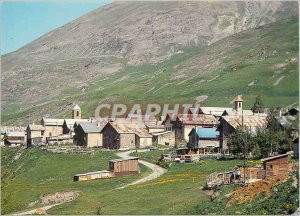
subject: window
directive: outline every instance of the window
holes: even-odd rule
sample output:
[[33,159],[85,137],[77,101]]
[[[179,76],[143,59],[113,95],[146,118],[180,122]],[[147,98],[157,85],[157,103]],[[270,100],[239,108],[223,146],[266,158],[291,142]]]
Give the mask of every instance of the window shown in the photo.
[[41,131],[41,136],[43,136],[44,135],[44,131]]
[[76,113],[76,116],[79,116],[80,114],[80,112],[78,110]]
[[49,132],[49,136],[51,137],[52,136],[52,132]]
[[239,107],[240,109],[241,107],[241,103],[238,103]]

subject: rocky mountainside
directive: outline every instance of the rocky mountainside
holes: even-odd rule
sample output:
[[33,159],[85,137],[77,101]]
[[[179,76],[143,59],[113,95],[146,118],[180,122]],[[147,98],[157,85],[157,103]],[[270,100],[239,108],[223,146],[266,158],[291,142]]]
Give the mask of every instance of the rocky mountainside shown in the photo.
[[[47,34],[12,53],[2,56],[2,112],[9,119],[15,118],[15,113],[28,115],[28,119],[32,121],[33,115],[37,116],[47,114],[42,111],[37,112],[38,109],[31,109],[69,97],[75,94],[83,93],[93,84],[121,71],[129,65],[157,64],[170,59],[177,54],[183,53],[185,48],[192,47],[206,47],[222,39],[239,32],[298,15],[298,7],[297,2],[248,2],[116,2],[100,8],[85,15]],[[66,106],[58,106],[57,110],[63,112]],[[203,67],[207,67],[203,58]]]

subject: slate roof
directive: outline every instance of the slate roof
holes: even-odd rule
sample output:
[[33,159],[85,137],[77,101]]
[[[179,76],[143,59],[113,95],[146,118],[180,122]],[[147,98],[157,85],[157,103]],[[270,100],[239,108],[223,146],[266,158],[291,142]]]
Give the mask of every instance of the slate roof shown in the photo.
[[99,132],[103,129],[99,127],[98,128],[95,124],[88,122],[80,122],[78,126],[80,126],[86,134],[87,133],[101,133]]
[[28,124],[29,129],[32,131],[43,131],[46,129],[41,125],[30,124],[29,126]]
[[91,120],[89,119],[65,119],[64,121],[64,125],[65,123],[67,127],[71,130],[73,130],[73,129],[75,122],[79,122],[77,123],[84,122],[88,122]]

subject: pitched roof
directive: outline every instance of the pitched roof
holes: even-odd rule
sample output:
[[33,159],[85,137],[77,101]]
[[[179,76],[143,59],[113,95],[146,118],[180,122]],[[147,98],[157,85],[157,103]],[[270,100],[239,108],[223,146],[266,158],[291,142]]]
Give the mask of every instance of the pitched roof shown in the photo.
[[80,110],[81,108],[76,104],[73,108],[72,110]]
[[109,124],[119,133],[131,133],[135,134],[140,137],[151,137],[151,136],[148,131],[144,128],[141,127],[137,124],[132,124],[116,122],[110,122],[106,123]]
[[57,125],[62,126],[64,122],[64,119],[55,119],[43,117],[44,124],[47,125],[55,125],[55,126]]
[[7,133],[7,136],[10,137],[24,137],[25,136],[25,132],[15,131],[11,131]]
[[110,162],[118,162],[130,160],[135,160],[140,158],[136,157],[123,157],[125,158],[121,158],[110,160]]
[[233,108],[228,109],[224,110],[223,115],[222,113],[222,117],[224,115],[243,115],[241,114],[246,115],[251,115],[255,114],[251,111],[253,110],[246,110],[238,111]]
[[207,128],[197,127],[196,130],[196,132],[199,138],[218,138],[219,136],[219,130],[218,132],[216,128]]
[[232,116],[224,116],[221,118],[233,127],[233,128],[237,128],[238,126],[242,126],[242,125],[249,128],[262,128],[266,127],[267,121],[267,117],[265,116],[255,115],[245,116],[239,115],[236,115]]
[[212,115],[198,114],[199,115],[187,114],[180,114],[179,113],[178,118],[182,123],[182,124],[187,125],[217,125],[218,123],[217,119]]
[[233,108],[223,107],[200,107],[200,112],[204,114],[210,114],[216,116],[221,116],[225,110],[228,110]]
[[283,154],[279,155],[266,158],[260,160],[263,162],[271,160],[276,159],[283,157],[285,157],[291,155],[291,153],[289,152],[285,153],[287,154]]
[[71,130],[72,130],[75,123],[76,122],[80,123],[81,122],[88,122],[91,120],[89,119],[65,119],[64,121],[64,125],[65,123],[67,127]]
[[46,129],[41,125],[29,124],[28,126],[31,131],[43,131]]
[[241,102],[244,100],[242,99],[241,95],[239,95],[235,97],[234,101]]
[[103,129],[99,127],[98,128],[95,124],[88,122],[80,122],[78,126],[80,126],[86,134],[87,133],[101,133],[99,132]]

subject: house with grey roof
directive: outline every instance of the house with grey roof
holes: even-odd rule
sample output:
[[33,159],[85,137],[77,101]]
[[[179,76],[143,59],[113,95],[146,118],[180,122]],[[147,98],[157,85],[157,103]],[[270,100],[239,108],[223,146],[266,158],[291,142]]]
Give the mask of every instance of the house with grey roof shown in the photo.
[[45,142],[45,127],[41,125],[31,124],[29,124],[26,129],[27,141],[27,147],[28,147],[39,144],[44,144]]
[[102,128],[93,123],[89,122],[79,122],[77,127],[76,127],[74,133],[75,131],[74,140],[74,144],[78,146],[89,147],[102,147],[102,135],[100,132]]

